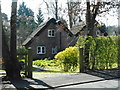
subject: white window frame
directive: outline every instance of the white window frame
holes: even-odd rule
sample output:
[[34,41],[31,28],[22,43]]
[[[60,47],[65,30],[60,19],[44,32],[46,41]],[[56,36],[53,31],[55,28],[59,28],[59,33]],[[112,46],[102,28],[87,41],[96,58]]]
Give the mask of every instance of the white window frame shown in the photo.
[[[48,37],[55,37],[55,30],[53,29],[49,29],[48,32]],[[54,30],[54,34],[53,32]]]
[[[37,46],[37,54],[42,54],[46,54],[46,47],[44,46]],[[40,52],[38,52],[38,48],[40,48]],[[43,52],[42,48],[43,49],[44,47],[44,53]]]
[[52,49],[52,54],[56,54],[57,52],[57,47],[53,48]]

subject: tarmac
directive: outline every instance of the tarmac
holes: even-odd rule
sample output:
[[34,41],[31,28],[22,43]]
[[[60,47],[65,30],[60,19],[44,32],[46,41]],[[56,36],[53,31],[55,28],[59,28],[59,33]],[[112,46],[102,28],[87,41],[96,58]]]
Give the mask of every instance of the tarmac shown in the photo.
[[[33,75],[33,79],[25,78],[23,79],[25,80],[17,81],[3,81],[2,88],[4,89],[8,89],[8,88],[12,90],[15,89],[17,90],[18,89],[47,89],[51,90],[56,89],[61,89],[66,88],[64,89],[71,88],[75,88],[79,90],[85,88],[89,90],[91,89],[89,88],[93,88],[91,90],[95,89],[95,90],[99,88],[99,89],[102,88],[102,90],[103,90],[103,87],[106,90],[106,89],[111,90],[120,90],[118,89],[120,85],[120,78],[117,78],[108,76],[104,77],[104,74],[101,78],[98,74],[98,76],[92,74],[84,73],[35,73],[34,71]],[[1,74],[0,76],[2,76]]]

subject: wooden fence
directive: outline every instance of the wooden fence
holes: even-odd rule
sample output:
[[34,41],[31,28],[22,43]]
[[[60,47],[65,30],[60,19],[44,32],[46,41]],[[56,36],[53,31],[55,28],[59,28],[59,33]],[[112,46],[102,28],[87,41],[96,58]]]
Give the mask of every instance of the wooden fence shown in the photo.
[[24,68],[25,66],[24,70],[25,68],[25,76],[29,78],[32,78],[32,59],[33,61],[32,57],[32,53],[31,55],[32,51],[31,49],[28,49],[28,53],[26,54],[18,54],[18,56],[23,56],[25,60]]

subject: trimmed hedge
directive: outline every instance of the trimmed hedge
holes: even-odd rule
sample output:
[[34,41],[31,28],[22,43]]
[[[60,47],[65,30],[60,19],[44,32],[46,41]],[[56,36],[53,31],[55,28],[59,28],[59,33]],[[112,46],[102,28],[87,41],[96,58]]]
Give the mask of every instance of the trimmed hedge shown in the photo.
[[[78,46],[85,48],[85,44],[88,44],[89,46],[89,68],[92,69],[92,68],[97,69],[104,69],[113,68],[116,63],[117,65],[118,61],[118,47],[120,47],[118,44],[118,37],[120,38],[120,36],[112,36],[102,37],[104,36],[97,37],[93,37],[89,36],[89,37],[80,37],[77,43]],[[85,39],[87,38],[87,40]]]

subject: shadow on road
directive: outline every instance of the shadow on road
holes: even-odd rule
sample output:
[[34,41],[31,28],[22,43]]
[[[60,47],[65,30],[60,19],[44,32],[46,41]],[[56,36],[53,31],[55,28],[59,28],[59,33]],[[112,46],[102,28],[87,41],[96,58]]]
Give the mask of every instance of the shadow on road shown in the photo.
[[85,72],[85,73],[99,77],[106,79],[116,78],[120,78],[120,76],[119,71],[120,73],[119,69],[109,69],[105,70],[89,70]]
[[[9,80],[2,81],[4,86],[3,87],[3,89],[7,89],[5,88],[4,87],[6,87],[10,89],[23,90],[25,90],[34,89],[32,90],[37,89],[42,89],[42,90],[46,89],[50,88],[48,89],[53,89],[53,87],[42,81],[37,79],[33,79],[25,78],[26,79],[16,80],[11,80],[7,81]],[[8,85],[13,85],[13,87],[11,87]]]

